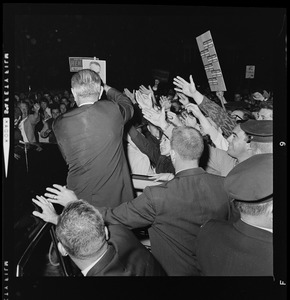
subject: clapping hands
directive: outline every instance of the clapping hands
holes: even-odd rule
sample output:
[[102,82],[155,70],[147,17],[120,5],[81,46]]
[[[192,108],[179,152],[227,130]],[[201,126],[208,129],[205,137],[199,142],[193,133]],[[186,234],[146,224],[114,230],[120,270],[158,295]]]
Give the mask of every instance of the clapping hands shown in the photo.
[[142,84],[139,88],[139,89],[142,94],[149,95],[153,95],[154,93],[150,85],[149,84],[148,89],[143,85]]

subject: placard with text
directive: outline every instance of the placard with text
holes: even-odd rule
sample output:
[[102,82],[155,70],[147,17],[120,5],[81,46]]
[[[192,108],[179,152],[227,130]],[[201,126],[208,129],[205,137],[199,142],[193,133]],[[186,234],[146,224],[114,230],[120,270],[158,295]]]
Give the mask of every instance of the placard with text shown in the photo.
[[223,75],[213,41],[210,31],[208,31],[203,34],[197,37],[196,38],[200,53],[211,91],[226,91],[226,88]]

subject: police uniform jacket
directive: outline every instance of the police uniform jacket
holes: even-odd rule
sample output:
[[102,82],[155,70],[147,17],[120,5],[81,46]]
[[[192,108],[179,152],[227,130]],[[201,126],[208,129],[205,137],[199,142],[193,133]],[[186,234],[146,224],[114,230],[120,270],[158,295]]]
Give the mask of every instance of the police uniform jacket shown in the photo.
[[234,223],[229,223],[225,221],[211,220],[202,227],[197,238],[197,259],[201,269],[202,275],[209,276],[273,276],[273,233],[250,225],[240,220]]

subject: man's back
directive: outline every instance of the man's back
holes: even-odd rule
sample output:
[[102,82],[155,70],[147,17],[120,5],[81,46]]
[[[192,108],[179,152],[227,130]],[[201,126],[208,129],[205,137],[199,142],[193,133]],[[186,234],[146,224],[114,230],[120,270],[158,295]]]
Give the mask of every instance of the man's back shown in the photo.
[[201,229],[197,239],[197,258],[203,275],[208,276],[273,276],[273,234],[267,231],[247,224],[240,220],[233,224],[221,221],[212,220],[204,225]]
[[228,197],[223,187],[223,177],[218,176],[206,173],[202,168],[192,168],[178,173],[173,180],[158,186],[154,186],[145,188],[143,194],[132,201],[125,203],[114,209],[107,209],[103,214],[105,221],[111,224],[116,224],[121,223],[131,228],[145,227],[150,225],[148,231],[150,239],[152,253],[161,264],[168,275],[173,276],[177,275],[182,276],[200,275],[196,266],[195,247],[195,239],[201,225],[206,221],[212,218],[227,220],[229,213],[229,204]]
[[108,250],[97,264],[94,265],[88,272],[87,276],[166,276],[166,274],[160,265],[150,252],[142,245],[131,231],[121,225],[112,225],[108,227],[110,235],[110,238],[108,242]]
[[[94,205],[101,206],[110,206],[114,207],[125,201],[133,199],[133,192],[128,168],[123,148],[122,140],[124,124],[132,116],[128,105],[121,114],[120,107],[112,101],[101,100],[91,105],[84,105],[68,112],[58,118],[54,124],[53,128],[59,145],[63,155],[69,167],[67,182],[67,187],[75,192],[79,199],[83,199]],[[122,94],[115,90],[111,89],[112,99]]]

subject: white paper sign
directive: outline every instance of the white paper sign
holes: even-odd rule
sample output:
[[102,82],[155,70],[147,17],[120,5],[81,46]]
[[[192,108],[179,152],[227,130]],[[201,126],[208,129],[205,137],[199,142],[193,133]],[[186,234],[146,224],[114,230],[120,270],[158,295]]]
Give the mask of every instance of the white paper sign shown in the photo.
[[250,65],[246,66],[246,71],[245,78],[254,78],[255,72],[255,66],[253,65]]
[[84,59],[83,62],[83,69],[90,69],[94,71],[99,74],[103,82],[106,83],[106,61],[104,60],[88,59]]

